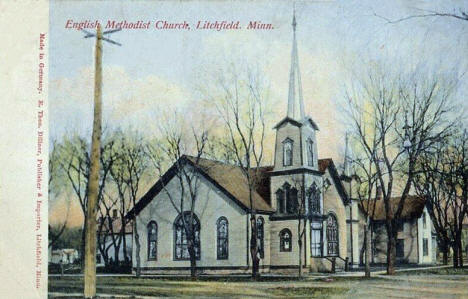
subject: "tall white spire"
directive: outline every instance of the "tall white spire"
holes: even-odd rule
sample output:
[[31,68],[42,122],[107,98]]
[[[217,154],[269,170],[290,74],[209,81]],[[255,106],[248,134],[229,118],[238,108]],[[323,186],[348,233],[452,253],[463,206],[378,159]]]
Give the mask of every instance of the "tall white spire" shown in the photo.
[[293,31],[293,41],[291,59],[291,63],[289,84],[288,105],[287,116],[295,120],[301,120],[305,117],[302,90],[301,80],[299,66],[298,54],[296,38],[296,24],[295,9],[294,7],[293,19],[292,23]]

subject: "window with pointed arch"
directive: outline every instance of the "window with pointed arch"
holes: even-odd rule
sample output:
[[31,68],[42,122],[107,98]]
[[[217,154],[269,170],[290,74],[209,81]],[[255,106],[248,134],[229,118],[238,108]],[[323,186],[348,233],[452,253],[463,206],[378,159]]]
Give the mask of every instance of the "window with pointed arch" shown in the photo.
[[228,219],[223,216],[217,220],[217,259],[219,260],[228,259],[229,250],[228,243],[229,234],[228,227]]
[[[178,216],[174,222],[174,260],[189,260],[190,256],[189,252],[187,231],[189,232],[189,236],[193,235],[195,258],[199,261],[201,252],[200,243],[200,223],[198,218],[194,213],[192,218],[190,211],[186,211],[181,215]],[[187,225],[187,230],[185,229],[184,224],[184,220]],[[189,225],[191,219],[192,221],[192,225]]]
[[150,260],[157,260],[157,234],[158,230],[157,223],[154,221],[150,221],[147,226],[147,259]]
[[291,214],[295,214],[297,211],[298,202],[297,204],[298,196],[298,191],[297,189],[293,187],[294,188],[289,188],[288,193],[288,195],[286,199],[286,207],[287,213]]
[[307,141],[307,156],[308,166],[314,166],[314,163],[313,158],[314,160],[313,142],[311,138],[310,137]]
[[286,228],[280,231],[280,252],[291,252],[292,248],[292,234],[290,230]]
[[282,189],[278,189],[276,192],[277,209],[277,213],[283,214],[285,211],[284,196],[284,192]]
[[265,258],[264,257],[264,220],[262,216],[259,216],[256,221],[258,222],[256,223],[257,229],[257,243],[258,253],[261,259]]
[[338,225],[336,216],[332,214],[329,214],[327,218],[327,252],[328,256],[337,256],[339,255],[338,238]]
[[293,140],[289,139],[291,138],[286,138],[283,142],[283,166],[290,166],[292,165],[293,155]]
[[321,209],[320,200],[320,192],[315,182],[314,182],[308,191],[308,197],[309,213],[312,214],[320,214]]

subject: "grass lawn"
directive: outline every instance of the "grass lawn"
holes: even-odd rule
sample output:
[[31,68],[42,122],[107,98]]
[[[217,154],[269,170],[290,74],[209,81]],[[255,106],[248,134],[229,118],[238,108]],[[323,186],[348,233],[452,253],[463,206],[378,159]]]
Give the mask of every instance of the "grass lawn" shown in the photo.
[[[104,277],[98,277],[97,293],[111,295],[158,296],[163,297],[173,296],[192,297],[232,297],[236,298],[261,297],[268,298],[272,297],[281,298],[330,298],[336,296],[342,295],[349,291],[348,287],[338,286],[324,282],[317,282],[313,283],[302,280],[293,280],[289,279],[279,280],[269,280],[265,279],[255,282],[248,279],[239,279],[219,281],[209,281],[203,280],[195,281],[176,279],[128,278]],[[83,289],[83,281],[82,277],[49,277],[49,293],[60,293],[65,294],[78,293],[82,293]]]
[[[355,298],[468,298],[468,268],[459,269],[445,268],[443,269],[430,269],[399,273],[393,276],[381,275],[366,279],[359,277],[321,277],[298,279],[283,277],[270,277],[264,276],[260,281],[253,281],[245,277],[202,277],[197,281],[192,281],[186,278],[146,278],[120,277],[98,277],[97,293],[103,295],[113,295],[117,298],[139,298],[143,296],[154,297],[185,297],[204,298],[208,297],[227,298]],[[49,298],[80,298],[79,294],[83,293],[83,278],[78,276],[62,277],[49,277]],[[78,296],[70,297],[71,293]]]
[[424,269],[412,271],[402,272],[397,272],[397,275],[430,275],[428,274],[437,275],[468,275],[468,266],[466,266],[462,268],[456,268],[450,267],[446,268],[428,269]]

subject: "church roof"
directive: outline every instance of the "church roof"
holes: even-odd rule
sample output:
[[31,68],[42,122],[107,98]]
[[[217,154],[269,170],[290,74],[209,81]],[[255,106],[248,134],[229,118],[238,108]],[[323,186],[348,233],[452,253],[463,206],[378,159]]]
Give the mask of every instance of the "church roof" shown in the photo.
[[[213,184],[228,197],[246,211],[250,210],[249,191],[247,180],[242,172],[242,170],[239,166],[227,164],[222,162],[201,158],[196,162],[197,158],[190,156],[182,156],[183,163],[187,163],[192,166],[209,181]],[[269,178],[267,174],[274,167],[268,166],[252,170],[257,179],[257,187],[253,194],[253,206],[259,213],[271,213],[275,211],[269,204],[270,197]],[[176,174],[177,168],[175,163],[148,191],[136,204],[134,208],[127,214],[127,218],[132,218],[147,206],[163,188]]]
[[[425,199],[418,196],[411,195],[406,198],[401,216],[402,219],[406,219],[419,218],[424,210],[425,203]],[[373,199],[369,201],[365,200],[361,201],[359,205],[362,211],[367,215],[367,211],[368,211],[372,219],[378,221],[382,221],[386,219],[385,207],[383,199]],[[390,200],[390,207],[393,215],[397,211],[398,205],[400,201],[400,197],[392,197]]]
[[341,178],[332,159],[331,158],[328,158],[324,159],[319,159],[318,162],[318,170],[323,173],[324,172],[328,169],[331,177],[338,192],[345,205],[349,203],[349,198],[344,186]]

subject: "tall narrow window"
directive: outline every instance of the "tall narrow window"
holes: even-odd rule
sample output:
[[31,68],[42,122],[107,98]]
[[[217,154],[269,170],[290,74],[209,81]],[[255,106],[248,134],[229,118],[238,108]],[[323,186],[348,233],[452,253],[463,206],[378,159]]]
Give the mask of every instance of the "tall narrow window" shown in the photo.
[[287,193],[288,194],[286,204],[286,209],[289,214],[293,214],[296,213],[297,209],[298,190],[295,188],[290,188]]
[[228,259],[228,237],[229,239],[228,230],[228,220],[224,217],[220,217],[217,221],[217,259],[221,260],[222,259]]
[[329,214],[327,220],[327,241],[328,255],[331,256],[337,256],[339,255],[338,246],[338,225],[336,217],[332,214]]
[[309,213],[312,214],[316,214],[320,213],[320,192],[317,187],[315,183],[313,183],[313,185],[309,188],[308,193],[309,209]]
[[257,230],[257,243],[258,253],[261,259],[262,258],[263,260],[264,256],[264,221],[263,217],[259,216],[257,219],[257,224],[256,222]]
[[422,216],[423,228],[424,229],[428,228],[427,227],[426,214],[426,213],[423,212]]
[[292,164],[293,146],[293,142],[291,139],[287,138],[284,142],[283,140],[283,165],[286,166],[291,166]]
[[427,238],[423,238],[423,256],[428,256],[428,240]]
[[313,257],[318,257],[322,256],[322,223],[320,222],[311,222],[311,253]]
[[280,252],[290,252],[292,249],[292,234],[290,230],[286,228],[280,231]]
[[312,139],[309,138],[307,141],[307,156],[308,166],[314,166],[314,160],[313,162],[314,157],[313,152],[313,143]]
[[157,226],[156,222],[152,221],[147,225],[147,234],[148,232],[147,240],[148,244],[147,249],[147,256],[148,260],[156,260],[157,258]]
[[[189,250],[188,245],[188,237],[193,236],[195,258],[198,259],[200,258],[200,223],[197,216],[194,213],[192,218],[190,215],[192,214],[188,211],[187,211],[177,217],[174,223],[174,260],[189,260],[190,258]],[[190,225],[190,217],[192,220],[192,225]],[[186,229],[184,225],[184,221],[187,225]]]
[[281,214],[283,214],[285,211],[284,197],[284,193],[282,189],[278,189],[276,193],[277,207],[277,212]]

